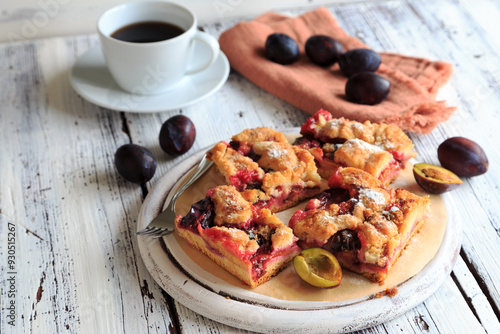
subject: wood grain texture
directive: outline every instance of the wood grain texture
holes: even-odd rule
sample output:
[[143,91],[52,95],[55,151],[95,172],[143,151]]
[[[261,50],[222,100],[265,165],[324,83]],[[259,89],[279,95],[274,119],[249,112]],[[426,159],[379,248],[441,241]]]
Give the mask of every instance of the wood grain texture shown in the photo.
[[[76,332],[140,332],[149,326],[167,331],[171,323],[163,294],[135,256],[136,240],[132,230],[143,196],[141,189],[126,183],[116,175],[113,164],[113,155],[117,146],[129,141],[128,135],[122,131],[122,119],[119,113],[104,110],[83,102],[70,88],[67,79],[69,69],[79,54],[96,41],[85,37],[68,40],[56,39],[32,43],[14,44],[2,48],[2,71],[3,100],[3,104],[14,107],[2,115],[2,144],[6,146],[2,156],[2,213],[17,225],[18,235],[17,260],[20,274],[17,278],[19,327],[27,331],[56,333],[72,328]],[[136,318],[134,322],[126,323],[128,317]]]
[[[0,42],[16,41],[38,39],[56,36],[71,36],[81,34],[95,33],[95,23],[100,15],[108,9],[124,2],[120,0],[18,0],[13,2],[4,1],[0,13]],[[281,10],[293,7],[301,7],[305,8],[339,2],[345,2],[345,0],[288,0],[275,0],[271,2],[267,0],[254,0],[250,2],[242,0],[215,0],[211,1],[201,0],[192,0],[188,1],[178,0],[171,0],[191,9],[197,17],[200,24],[208,24],[243,15],[258,15],[267,10]],[[372,0],[376,2],[385,0]]]
[[[95,34],[0,44],[0,221],[2,309],[6,300],[6,231],[9,222],[16,225],[17,307],[16,327],[9,326],[4,312],[0,317],[0,333],[249,333],[225,326],[200,316],[173,300],[158,287],[145,268],[139,255],[135,236],[136,220],[148,188],[175,165],[202,148],[249,127],[268,126],[276,129],[299,126],[308,115],[258,88],[236,73],[232,73],[220,91],[197,104],[184,108],[156,114],[125,114],[98,107],[82,99],[70,88],[68,77],[71,67],[79,56],[98,42]],[[485,175],[464,180],[464,185],[446,196],[454,203],[463,226],[463,247],[451,276],[440,289],[423,303],[398,318],[358,333],[465,333],[500,333],[500,259],[500,224],[498,204],[500,181],[500,149],[497,144],[500,116],[500,36],[497,32],[500,4],[493,0],[460,0],[427,1],[348,2],[329,7],[344,28],[375,49],[445,60],[455,64],[455,74],[441,95],[459,108],[448,121],[440,125],[429,135],[410,135],[419,153],[417,160],[437,164],[436,148],[446,138],[458,135],[468,137],[481,145],[489,157],[490,169]],[[155,176],[144,189],[125,181],[117,174],[113,164],[113,154],[119,146],[130,141],[152,149],[159,163]],[[180,113],[190,117],[196,125],[198,135],[194,146],[184,157],[170,158],[160,150],[157,137],[162,123],[168,118]],[[203,25],[204,30],[216,36],[237,22],[226,20],[217,24]],[[296,15],[305,9],[295,8],[285,12]]]

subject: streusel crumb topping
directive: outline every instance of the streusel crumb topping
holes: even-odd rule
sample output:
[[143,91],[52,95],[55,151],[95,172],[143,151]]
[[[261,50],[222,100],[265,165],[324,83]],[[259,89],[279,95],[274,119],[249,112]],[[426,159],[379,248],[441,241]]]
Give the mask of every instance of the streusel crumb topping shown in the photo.
[[254,144],[253,148],[255,153],[262,157],[257,161],[260,167],[266,170],[272,170],[276,171],[285,170],[288,168],[292,168],[297,165],[298,159],[295,153],[292,145],[288,143],[266,142],[259,142]]
[[237,249],[241,252],[250,253],[255,253],[259,248],[257,241],[249,238],[247,233],[241,229],[216,226],[211,229],[219,232],[221,237],[219,237],[218,242],[221,244],[230,243]]
[[238,172],[242,170],[253,171],[258,174],[258,178],[262,178],[265,172],[259,165],[250,158],[240,154],[236,151],[227,145],[227,143],[222,142],[215,145],[207,154],[208,159],[214,161],[214,162],[219,170],[225,177],[227,182],[231,184],[230,177],[238,174]]
[[286,143],[287,140],[283,133],[277,131],[266,127],[258,127],[256,128],[246,129],[232,137],[232,140],[247,143],[256,143],[265,141],[269,141]]
[[379,176],[388,166],[394,159],[392,155],[386,151],[383,150],[379,147],[368,143],[359,139],[352,139],[347,141],[337,149],[334,156],[336,162],[352,167],[361,169],[368,172],[372,175],[378,178]]
[[251,204],[243,199],[240,193],[232,186],[221,186],[214,188],[211,198],[214,204],[215,214],[214,223],[219,226],[226,225],[233,225],[243,227],[249,220],[252,216]]
[[410,138],[398,127],[394,125],[382,123],[373,123],[366,121],[362,123],[342,118],[334,119],[330,113],[324,110],[320,110],[305,124],[309,124],[310,129],[306,129],[307,134],[326,142],[333,139],[343,139],[345,140],[358,139],[379,147],[391,153],[395,154],[397,159],[406,160],[416,156],[416,152],[414,150],[414,146]]

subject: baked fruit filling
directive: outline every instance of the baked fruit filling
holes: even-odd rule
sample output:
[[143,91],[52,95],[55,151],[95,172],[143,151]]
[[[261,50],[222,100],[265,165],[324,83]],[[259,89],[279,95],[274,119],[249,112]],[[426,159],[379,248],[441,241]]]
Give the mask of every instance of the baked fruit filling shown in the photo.
[[208,159],[214,161],[219,171],[225,178],[227,183],[234,186],[240,192],[244,198],[258,208],[267,208],[273,212],[278,212],[293,206],[304,199],[314,196],[320,192],[321,177],[318,173],[314,158],[308,150],[290,144],[282,133],[263,127],[252,129],[248,129],[232,137],[230,142],[221,142],[215,145],[207,154]]
[[378,124],[367,121],[363,123],[348,120],[344,118],[334,119],[330,113],[321,109],[308,119],[302,126],[300,132],[302,136],[295,141],[294,145],[308,150],[314,157],[318,167],[319,174],[325,178],[330,178],[338,167],[353,167],[362,169],[381,181],[383,185],[387,185],[393,181],[408,160],[416,156],[413,143],[403,131],[396,126],[382,123]]
[[361,274],[374,282],[383,282],[392,266],[408,243],[411,238],[420,228],[427,217],[430,200],[428,196],[420,197],[402,189],[386,189],[381,181],[367,172],[351,167],[339,167],[329,180],[330,189],[308,202],[304,210],[298,210],[290,220],[289,225],[300,240],[300,244],[302,248],[317,247],[323,247],[335,255],[342,267]]
[[293,234],[292,230],[281,222],[269,209],[256,207],[246,201],[234,186],[219,186],[209,190],[205,198],[194,204],[186,216],[178,215],[175,220],[176,230],[190,245],[201,251],[218,264],[250,286],[255,287],[265,282],[275,275],[302,250],[296,244],[298,239]]

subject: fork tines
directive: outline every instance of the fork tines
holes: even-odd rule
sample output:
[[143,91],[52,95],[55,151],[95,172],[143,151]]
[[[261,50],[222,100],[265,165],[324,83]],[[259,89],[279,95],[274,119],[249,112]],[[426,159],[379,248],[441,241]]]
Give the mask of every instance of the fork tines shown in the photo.
[[149,226],[144,229],[136,233],[138,235],[148,236],[151,237],[156,238],[164,236],[164,235],[172,233],[173,231],[169,229],[155,227]]

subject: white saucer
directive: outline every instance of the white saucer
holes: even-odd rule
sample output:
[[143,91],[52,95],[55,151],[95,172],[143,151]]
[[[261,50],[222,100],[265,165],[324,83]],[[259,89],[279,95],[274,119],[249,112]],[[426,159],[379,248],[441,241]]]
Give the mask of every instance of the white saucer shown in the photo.
[[[205,70],[195,74],[187,76],[181,80],[177,87],[163,94],[144,96],[127,93],[116,84],[106,66],[104,56],[99,45],[83,54],[77,61],[70,74],[70,82],[74,90],[85,99],[99,106],[115,110],[127,112],[146,113],[161,112],[181,108],[199,101],[209,96],[221,88],[227,79],[230,68],[227,58],[221,50],[216,62]],[[196,43],[193,55],[193,64],[204,60],[203,54],[209,51],[202,43]]]

